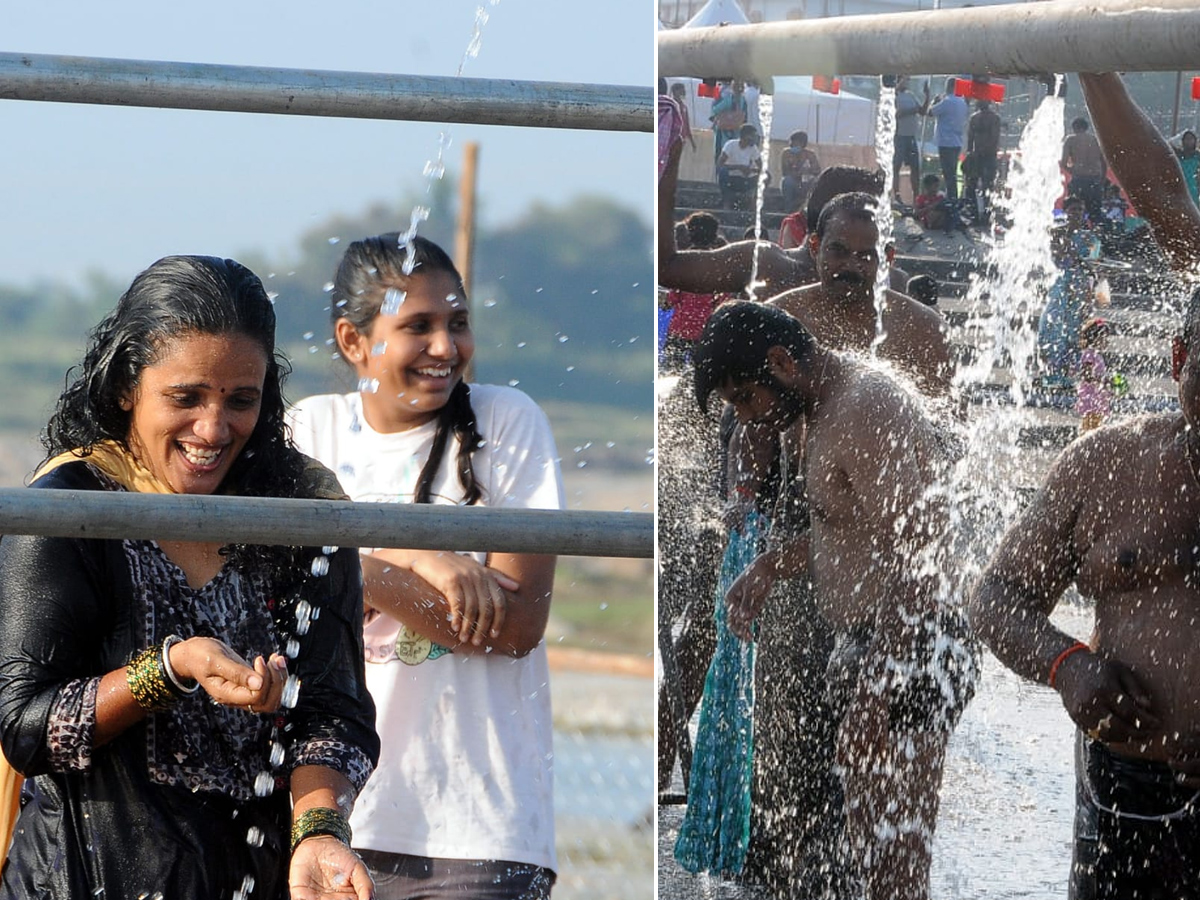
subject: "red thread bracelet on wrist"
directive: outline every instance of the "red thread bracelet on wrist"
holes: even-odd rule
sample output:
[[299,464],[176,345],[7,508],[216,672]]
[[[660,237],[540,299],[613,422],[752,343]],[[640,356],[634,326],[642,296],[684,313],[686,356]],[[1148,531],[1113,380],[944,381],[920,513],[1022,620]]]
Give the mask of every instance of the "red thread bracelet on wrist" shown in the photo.
[[1055,688],[1055,681],[1057,673],[1061,665],[1068,657],[1077,652],[1083,650],[1090,650],[1089,645],[1081,641],[1077,641],[1063,651],[1056,657],[1051,666],[1049,672],[1048,683],[1051,688]]

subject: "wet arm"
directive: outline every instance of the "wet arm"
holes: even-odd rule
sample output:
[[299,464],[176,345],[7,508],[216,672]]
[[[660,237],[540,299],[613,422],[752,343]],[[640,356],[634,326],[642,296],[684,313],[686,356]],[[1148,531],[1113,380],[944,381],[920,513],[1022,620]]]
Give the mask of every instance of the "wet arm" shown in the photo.
[[1052,624],[1049,616],[1078,571],[1079,561],[1075,548],[1075,524],[1081,502],[1074,486],[1083,475],[1076,464],[1081,454],[1069,448],[1056,464],[1031,506],[1008,530],[971,595],[968,605],[974,630],[1006,667],[1031,680],[1046,684],[1055,659],[1076,641]]
[[1181,169],[1174,152],[1146,115],[1132,100],[1122,79],[1115,73],[1080,74],[1080,80],[1097,135],[1106,158],[1139,215],[1149,221],[1159,245],[1177,269],[1191,269],[1200,257],[1200,212],[1192,201]]
[[504,619],[497,637],[485,634],[480,645],[460,641],[458,632],[451,627],[451,608],[444,595],[399,561],[406,551],[392,550],[362,556],[365,604],[390,616],[424,637],[464,655],[483,652],[498,652],[513,656],[522,656],[531,651],[541,639],[547,621],[555,557],[497,554],[488,566],[509,575],[521,586],[515,591],[504,591]]
[[[754,241],[742,241],[714,250],[679,251],[675,245],[674,213],[679,164],[682,148],[681,142],[670,149],[667,166],[659,180],[658,197],[658,282],[661,286],[698,293],[739,292],[747,286],[753,264]],[[767,272],[763,263],[771,254],[769,248],[776,245],[764,244],[764,251],[760,255],[761,277],[766,278]]]

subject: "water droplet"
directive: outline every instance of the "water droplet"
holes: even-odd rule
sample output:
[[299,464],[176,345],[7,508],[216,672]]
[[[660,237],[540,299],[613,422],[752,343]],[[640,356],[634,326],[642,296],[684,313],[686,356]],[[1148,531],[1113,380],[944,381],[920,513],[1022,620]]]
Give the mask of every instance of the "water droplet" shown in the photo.
[[315,332],[310,331],[303,333],[303,339],[307,341],[313,340],[315,336]]
[[315,576],[323,576],[327,574],[329,570],[329,561],[327,557],[322,555],[313,558],[311,566],[311,573]]
[[379,388],[379,383],[378,379],[363,377],[358,381],[358,388],[359,392],[373,394],[377,392]]
[[340,237],[334,237],[328,238],[328,243],[331,245],[337,245],[340,241]]
[[273,767],[279,767],[284,762],[285,752],[283,745],[278,742],[272,742],[270,753],[270,762]]
[[516,386],[520,383],[518,379],[511,379],[508,381],[508,385],[511,386],[515,387]]
[[385,292],[384,299],[380,309],[380,315],[396,315],[399,311],[406,298],[406,291],[400,290],[394,287],[389,287]]
[[557,339],[559,343],[564,343],[568,341],[568,336],[560,334]]
[[333,291],[335,286],[333,282],[329,281],[324,284],[322,289],[324,293],[328,293]]
[[261,771],[256,777],[254,783],[254,791],[256,796],[261,797],[269,796],[273,792],[275,783],[274,777],[267,771]]
[[285,655],[289,658],[293,659],[297,657],[299,652],[299,642],[294,638],[290,638],[285,647]]
[[252,826],[247,830],[246,840],[247,844],[254,847],[259,847],[263,846],[264,840],[264,836],[262,830],[256,826]]
[[255,883],[253,876],[247,875],[243,880],[242,886],[232,895],[232,900],[247,900],[253,890]]
[[519,348],[523,348],[527,346],[527,342],[523,341],[519,342],[515,345]]
[[281,699],[281,706],[289,709],[294,708],[297,702],[300,688],[300,679],[294,674],[290,675],[285,683]]
[[572,372],[577,368],[573,365],[567,367],[566,371],[568,372]]
[[483,305],[484,307],[489,308],[496,306],[497,302],[495,299],[489,298],[484,300]]

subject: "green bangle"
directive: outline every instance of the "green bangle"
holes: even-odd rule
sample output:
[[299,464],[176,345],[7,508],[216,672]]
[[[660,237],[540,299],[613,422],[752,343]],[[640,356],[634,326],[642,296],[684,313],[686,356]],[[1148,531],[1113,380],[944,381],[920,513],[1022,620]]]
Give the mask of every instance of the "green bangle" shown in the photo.
[[127,685],[134,699],[141,708],[149,712],[163,711],[171,707],[178,696],[171,690],[162,662],[163,656],[161,647],[155,646],[139,652],[127,665],[126,674]]
[[314,807],[299,815],[293,823],[291,834],[291,850],[294,852],[298,844],[306,838],[321,835],[331,835],[350,847],[352,839],[351,829],[347,818],[337,809],[325,807]]

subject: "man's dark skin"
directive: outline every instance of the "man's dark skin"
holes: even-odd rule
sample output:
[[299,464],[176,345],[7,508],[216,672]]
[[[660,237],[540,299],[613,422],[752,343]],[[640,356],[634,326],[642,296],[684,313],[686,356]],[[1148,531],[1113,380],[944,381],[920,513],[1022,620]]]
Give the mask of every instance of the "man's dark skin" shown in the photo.
[[[738,241],[714,250],[677,250],[674,239],[674,212],[682,142],[673,146],[659,184],[658,194],[659,252],[657,280],[661,286],[700,293],[738,293],[748,289],[757,256],[755,295],[760,298],[770,297],[789,289],[811,283],[817,279],[815,264],[807,245],[787,250],[772,242]],[[907,274],[892,270],[892,288],[902,291],[907,281]]]
[[[820,280],[813,284],[785,292],[768,301],[800,320],[819,342],[830,347],[864,353],[870,350],[879,325],[875,303],[875,283],[880,263],[877,249],[878,231],[870,214],[864,217],[842,212],[825,217],[825,227],[809,237],[808,248]],[[949,393],[953,367],[943,319],[936,311],[895,290],[887,290],[882,318],[885,336],[878,348],[879,356],[916,381],[921,390],[931,396],[945,397]]]
[[[1071,720],[1113,759],[1143,766],[1163,763],[1186,789],[1200,789],[1200,641],[1200,555],[1200,436],[1200,302],[1194,296],[1180,338],[1175,338],[1173,374],[1179,381],[1180,412],[1141,417],[1100,428],[1070,445],[1057,460],[1031,507],[1009,528],[970,601],[975,628],[1003,663],[1023,677],[1054,685]],[[1099,140],[1112,169],[1176,270],[1194,270],[1200,255],[1200,217],[1171,148],[1129,96],[1118,75],[1080,75]],[[1105,844],[1115,818],[1106,815],[1098,842],[1089,825],[1077,832],[1076,853],[1088,853],[1089,842],[1099,844],[1094,876],[1087,866],[1074,870],[1072,890],[1127,896],[1131,890],[1149,890],[1146,896],[1177,896],[1179,879],[1194,877],[1194,814],[1148,834],[1160,857],[1151,863],[1130,843]],[[1084,649],[1072,651],[1075,641],[1052,624],[1049,616],[1070,584],[1095,604],[1095,628]],[[1136,776],[1124,776],[1128,790],[1138,790]]]

